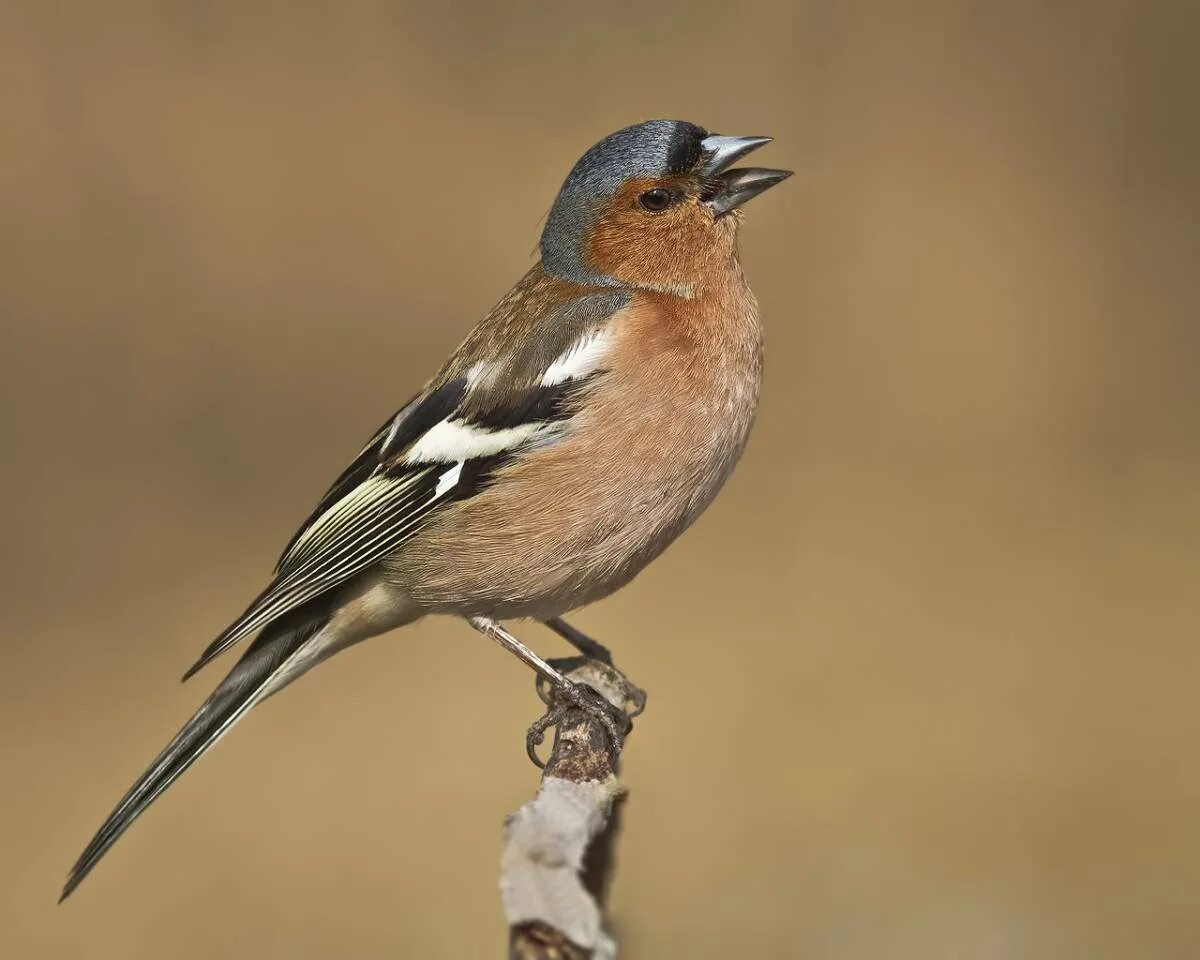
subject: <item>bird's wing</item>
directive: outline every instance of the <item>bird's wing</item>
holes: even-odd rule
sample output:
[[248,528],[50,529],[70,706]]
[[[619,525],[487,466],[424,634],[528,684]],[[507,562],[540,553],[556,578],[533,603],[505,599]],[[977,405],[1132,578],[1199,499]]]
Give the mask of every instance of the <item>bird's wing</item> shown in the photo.
[[497,337],[468,339],[430,387],[388,420],[328,491],[281,556],[274,579],[241,616],[205,649],[184,680],[254,631],[349,580],[399,547],[430,515],[447,504],[476,494],[500,465],[562,436],[583,392],[601,372],[610,336],[604,321],[612,315],[610,295],[574,298],[559,308],[553,336],[537,337],[539,349],[519,354]]

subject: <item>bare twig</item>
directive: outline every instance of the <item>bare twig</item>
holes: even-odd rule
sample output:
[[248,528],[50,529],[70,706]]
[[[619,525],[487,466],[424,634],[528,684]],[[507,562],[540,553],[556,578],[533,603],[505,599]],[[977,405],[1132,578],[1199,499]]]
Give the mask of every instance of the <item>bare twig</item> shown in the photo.
[[[623,791],[617,779],[619,747],[614,747],[599,720],[573,706],[563,712],[556,729],[555,742],[536,797],[510,816],[506,824],[500,883],[503,908],[510,927],[509,960],[610,960],[616,956],[617,944],[606,928],[604,913]],[[554,662],[571,680],[589,685],[620,710],[636,716],[646,697],[613,666],[594,659],[574,658]]]

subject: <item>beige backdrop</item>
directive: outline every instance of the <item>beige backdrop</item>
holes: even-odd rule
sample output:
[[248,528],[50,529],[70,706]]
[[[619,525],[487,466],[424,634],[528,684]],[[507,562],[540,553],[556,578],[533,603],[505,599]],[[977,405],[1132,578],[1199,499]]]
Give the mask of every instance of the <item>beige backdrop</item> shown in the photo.
[[[521,735],[538,708],[525,669],[460,624],[434,620],[346,655],[256,713],[141,820],[65,907],[53,906],[64,872],[104,815],[228,664],[180,687],[178,674],[261,586],[279,548],[344,461],[528,266],[543,214],[572,161],[600,135],[641,118],[679,116],[724,132],[775,135],[762,163],[796,168],[796,178],[750,206],[742,254],[768,323],[768,373],[758,429],[736,478],[701,524],[627,591],[580,616],[652,695],[627,754],[628,811],[613,910],[629,958],[1152,958],[1200,956],[1200,763],[1197,759],[1200,467],[1194,28],[1181,13],[1140,3],[626,4],[572,11],[566,4],[381,4],[6,3],[0,11],[0,483],[6,504],[1,589],[0,955],[16,958],[483,957],[501,954],[496,869],[501,819],[534,789]],[[522,633],[550,654],[564,645],[530,625]]]

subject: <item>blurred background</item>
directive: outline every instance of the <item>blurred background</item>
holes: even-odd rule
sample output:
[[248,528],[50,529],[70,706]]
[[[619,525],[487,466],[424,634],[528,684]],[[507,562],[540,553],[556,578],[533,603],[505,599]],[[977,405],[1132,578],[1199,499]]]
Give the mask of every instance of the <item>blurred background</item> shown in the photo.
[[[944,3],[394,4],[5,3],[0,13],[0,485],[7,508],[1,564],[0,954],[13,958],[498,957],[505,937],[496,886],[501,820],[536,788],[522,733],[539,711],[527,670],[460,623],[431,620],[340,657],[254,714],[146,814],[66,906],[53,905],[67,868],[111,807],[229,664],[180,687],[180,672],[262,586],[279,549],[342,465],[529,265],[545,211],[571,163],[598,137],[641,118],[682,117],[723,132],[774,135],[761,161],[799,174],[749,207],[741,251],[769,331],[765,393],[755,436],[731,485],[699,524],[629,589],[578,616],[651,696],[626,755],[628,802],[612,911],[626,957],[1177,958],[1200,956],[1200,759],[1197,755],[1200,600],[1200,415],[1195,26],[1184,8],[1127,3]],[[551,656],[564,645],[533,624],[521,634]]]

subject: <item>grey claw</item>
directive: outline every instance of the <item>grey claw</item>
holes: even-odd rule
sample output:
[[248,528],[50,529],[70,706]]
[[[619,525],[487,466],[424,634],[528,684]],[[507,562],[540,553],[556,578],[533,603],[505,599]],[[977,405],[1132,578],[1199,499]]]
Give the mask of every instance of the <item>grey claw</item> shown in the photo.
[[559,723],[564,712],[561,705],[550,704],[544,714],[529,727],[526,738],[526,746],[527,754],[532,762],[540,769],[544,769],[545,765],[537,754],[537,748],[544,740],[545,731]]
[[[561,691],[562,696],[574,706],[596,719],[605,730],[615,751],[621,750],[625,734],[631,726],[628,716],[613,705],[605,698],[591,687],[584,684],[573,683],[571,686]],[[618,715],[622,724],[619,728],[617,722]]]
[[[632,726],[629,716],[614,706],[605,698],[591,687],[581,683],[568,683],[551,687],[542,698],[547,704],[547,710],[527,731],[526,744],[527,754],[535,765],[543,769],[545,765],[538,756],[536,748],[543,742],[545,731],[559,725],[569,708],[576,708],[597,720],[605,731],[614,752],[619,752],[623,745],[625,735]],[[638,713],[644,704],[644,695],[638,705]],[[543,693],[539,684],[539,696]]]
[[627,715],[631,719],[640,715],[645,709],[647,701],[647,695],[645,691],[638,687],[630,685],[630,700],[633,705],[633,710]]

